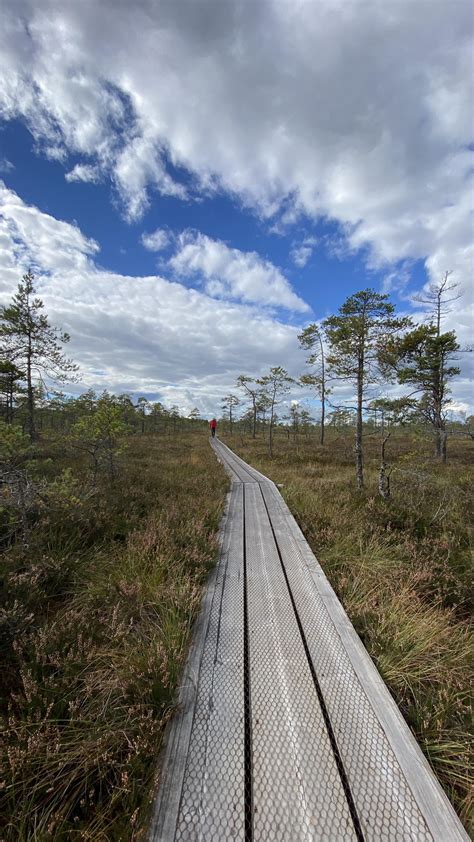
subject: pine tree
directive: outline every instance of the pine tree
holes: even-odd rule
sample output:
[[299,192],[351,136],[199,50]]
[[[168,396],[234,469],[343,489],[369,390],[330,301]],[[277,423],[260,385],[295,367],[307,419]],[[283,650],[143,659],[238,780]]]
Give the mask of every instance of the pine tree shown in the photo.
[[270,368],[269,373],[258,380],[257,383],[262,386],[268,398],[268,406],[270,410],[269,439],[269,452],[270,458],[273,458],[273,433],[276,420],[275,408],[282,396],[290,390],[291,386],[295,381],[281,366]]
[[358,489],[362,489],[364,485],[362,428],[363,428],[363,410],[367,387],[378,380],[380,372],[378,362],[380,350],[389,339],[401,330],[411,325],[410,318],[396,318],[394,305],[389,301],[388,295],[380,294],[373,290],[367,289],[349,297],[339,309],[339,315],[330,316],[323,324],[329,343],[331,352],[327,359],[331,371],[336,377],[347,380],[355,385],[357,398],[357,411],[355,441],[356,480]]
[[417,402],[417,408],[424,418],[433,426],[435,433],[435,454],[441,461],[446,462],[447,455],[446,412],[450,398],[449,380],[461,372],[458,366],[452,365],[453,357],[459,349],[455,332],[438,333],[438,324],[431,324],[418,326],[397,341],[389,342],[384,350],[383,361],[396,372],[399,383],[413,385],[415,393],[422,393]]
[[452,271],[446,271],[440,282],[430,284],[426,291],[417,296],[415,300],[427,306],[429,323],[417,327],[398,340],[392,339],[383,350],[382,360],[387,369],[395,372],[399,383],[414,386],[414,394],[421,393],[420,397],[416,402],[416,408],[433,427],[435,432],[435,455],[445,464],[447,457],[446,415],[450,400],[449,380],[460,373],[459,367],[453,364],[456,353],[460,348],[454,331],[441,332],[442,319],[451,311],[453,303],[459,299],[462,293],[455,291],[460,287],[457,282],[449,283]]
[[3,353],[0,362],[0,391],[3,414],[3,416],[7,424],[12,424],[15,408],[19,397],[24,391],[21,384],[25,379],[25,372],[19,370],[17,366],[9,360],[7,354]]
[[223,398],[222,408],[224,415],[229,419],[229,425],[230,435],[233,435],[234,411],[240,404],[239,398],[231,393],[230,393]]
[[41,299],[35,297],[34,275],[29,272],[24,275],[10,304],[0,308],[0,337],[16,366],[25,372],[27,396],[27,431],[32,441],[36,438],[35,410],[35,379],[42,383],[44,377],[57,382],[76,379],[77,366],[62,354],[60,344],[68,342],[70,338],[68,334],[50,325]]

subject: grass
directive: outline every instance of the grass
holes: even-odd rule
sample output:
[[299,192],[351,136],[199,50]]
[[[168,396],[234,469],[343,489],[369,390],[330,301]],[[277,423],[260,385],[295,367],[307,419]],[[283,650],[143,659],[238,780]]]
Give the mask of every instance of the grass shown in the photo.
[[[47,439],[42,446],[36,471],[49,480],[47,503],[37,507],[27,549],[19,543],[5,548],[2,560],[3,593],[0,613],[3,669],[0,674],[0,697],[5,726],[5,779],[2,793],[2,839],[19,841],[55,839],[124,840],[144,838],[161,736],[170,715],[187,648],[191,626],[200,602],[203,582],[216,557],[218,529],[227,483],[203,432],[170,438],[136,435],[122,457],[116,482],[104,481],[92,492],[83,465],[73,454],[66,453],[60,440]],[[72,473],[59,474],[63,467],[72,467]]]
[[281,491],[436,774],[469,831],[474,832],[473,810],[472,671],[474,651],[472,629],[469,623],[472,609],[472,470],[474,447],[468,442],[452,442],[448,466],[435,465],[431,456],[431,444],[416,434],[399,434],[389,441],[388,457],[392,464],[392,501],[384,502],[377,492],[378,446],[376,437],[366,439],[366,489],[360,494],[356,493],[351,434],[329,432],[327,445],[322,449],[313,438],[299,437],[297,443],[279,435],[272,461],[264,441],[236,434],[224,439],[236,452],[281,486]]
[[[3,541],[2,571],[0,703],[4,717],[5,778],[2,796],[2,840],[139,840],[145,838],[160,740],[171,711],[206,574],[216,559],[218,527],[227,483],[203,432],[173,438],[150,435],[132,437],[121,457],[117,480],[91,488],[85,464],[58,439],[45,438],[38,453],[36,471],[46,481],[46,492],[32,513],[28,547]],[[406,435],[390,439],[393,499],[387,504],[377,494],[377,443],[367,439],[367,487],[363,494],[355,493],[352,440],[344,434],[332,435],[324,449],[308,438],[293,442],[277,436],[274,460],[268,458],[265,442],[235,435],[227,442],[250,462],[277,482],[432,766],[467,827],[472,827],[472,754],[469,682],[473,649],[469,620],[472,595],[470,513],[472,504],[471,473],[474,451],[466,442],[453,445],[447,467],[435,466],[423,439]]]

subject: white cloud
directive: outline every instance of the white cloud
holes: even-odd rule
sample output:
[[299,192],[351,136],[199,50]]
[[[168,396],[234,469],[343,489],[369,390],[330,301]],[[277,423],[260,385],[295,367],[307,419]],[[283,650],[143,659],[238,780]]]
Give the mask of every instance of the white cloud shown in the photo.
[[129,141],[117,155],[114,164],[114,179],[115,185],[126,207],[126,215],[130,221],[140,219],[150,203],[149,188],[153,187],[164,195],[187,199],[187,189],[174,181],[167,173],[160,145],[157,140],[144,134],[139,134]]
[[301,243],[294,243],[290,253],[290,257],[291,259],[297,267],[302,268],[306,265],[312,254],[317,241],[316,237],[305,237]]
[[148,233],[144,232],[141,237],[141,241],[143,245],[147,250],[159,252],[166,248],[171,239],[169,232],[164,229],[157,228],[154,232]]
[[15,168],[12,162],[5,158],[0,158],[0,173],[8,173],[14,170]]
[[198,232],[187,231],[180,236],[177,252],[168,263],[178,277],[192,277],[199,276],[204,279],[204,288],[209,295],[220,298],[232,298],[247,303],[254,303],[276,307],[282,307],[298,312],[307,312],[310,306],[294,293],[288,281],[277,267],[270,262],[262,259],[256,252],[245,252],[231,248],[221,241],[214,240]]
[[100,179],[100,169],[96,166],[85,164],[76,164],[73,169],[65,174],[66,181],[71,182],[86,182],[97,183]]
[[298,328],[285,324],[252,306],[217,300],[201,292],[158,276],[134,277],[101,270],[93,262],[99,247],[95,242],[84,237],[77,227],[58,220],[26,204],[13,192],[0,183],[0,301],[6,302],[15,290],[22,274],[31,266],[35,267],[39,292],[52,322],[72,334],[66,351],[80,366],[83,378],[80,386],[151,394],[170,405],[176,403],[187,412],[197,405],[203,413],[217,413],[223,396],[234,388],[237,376],[243,372],[257,376],[273,365],[285,365],[295,376],[301,370],[304,358],[297,341]]
[[[39,290],[52,322],[68,331],[72,338],[67,351],[80,365],[83,376],[81,387],[152,394],[169,405],[176,403],[188,413],[196,404],[204,414],[218,412],[222,397],[235,388],[236,377],[243,372],[257,377],[273,365],[282,365],[295,377],[304,370],[305,353],[299,349],[297,335],[301,328],[283,323],[254,306],[219,300],[201,292],[158,276],[134,277],[101,270],[93,262],[100,247],[76,227],[29,206],[0,181],[0,301],[7,301],[15,290],[21,275],[32,265],[37,273]],[[474,306],[467,293],[446,318],[443,328],[456,330],[463,347],[472,337]],[[474,354],[459,354],[462,374],[453,384],[453,410],[472,406],[472,378],[468,377],[474,363]],[[334,402],[352,401],[352,386],[335,385]],[[296,390],[295,401],[314,396],[312,391]]]
[[23,273],[31,267],[38,267],[44,271],[62,271],[81,272],[90,266],[90,258],[99,251],[99,246],[94,240],[86,238],[77,226],[58,220],[32,206],[26,205],[16,193],[6,187],[0,179],[0,258],[3,271],[0,276],[0,290],[8,290],[18,282],[18,272]]
[[[471,206],[472,80],[472,0],[430,3],[428,15],[426,0],[388,0],[384,2],[321,0],[317,3],[287,0],[226,4],[218,0],[125,3],[61,0],[4,0],[0,57],[0,109],[5,117],[23,116],[42,148],[57,156],[71,150],[110,174],[131,219],[139,218],[150,202],[150,189],[184,198],[197,187],[226,190],[274,221],[275,228],[293,224],[299,213],[339,220],[353,249],[367,246],[372,265],[424,258],[433,277],[455,265],[464,277],[472,277],[471,233],[466,210]],[[176,182],[167,171],[168,160],[191,173],[190,189]]]

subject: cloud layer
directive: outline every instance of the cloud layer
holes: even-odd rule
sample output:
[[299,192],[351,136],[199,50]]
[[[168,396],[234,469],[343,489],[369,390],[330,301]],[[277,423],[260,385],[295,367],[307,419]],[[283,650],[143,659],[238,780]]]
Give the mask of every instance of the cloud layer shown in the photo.
[[[80,386],[148,394],[189,412],[196,404],[204,415],[218,412],[221,398],[235,387],[236,377],[243,372],[257,377],[273,365],[283,365],[296,378],[304,369],[305,354],[298,348],[297,335],[301,328],[286,324],[253,305],[220,300],[200,291],[158,276],[137,277],[121,275],[98,268],[94,261],[99,252],[98,244],[82,234],[78,227],[56,219],[25,203],[0,181],[0,302],[9,300],[22,274],[31,266],[36,271],[40,293],[52,322],[69,332],[72,338],[67,351],[80,365],[83,378]],[[464,343],[472,334],[472,309],[463,298],[446,320],[445,329],[455,329]],[[462,355],[463,371],[454,388],[454,408],[467,410],[473,404],[467,364],[472,361],[470,355]],[[342,384],[335,388],[333,400],[353,402],[352,387]],[[177,255],[181,254],[189,233],[177,241]],[[298,401],[312,394],[296,390]],[[193,242],[203,239],[193,234]]]
[[[135,2],[52,0],[5,0],[0,55],[1,113],[6,117],[22,116],[45,153],[65,162],[70,151],[83,159],[68,178],[100,173],[112,181],[130,218],[138,218],[147,207],[153,190],[187,199],[199,191],[225,190],[278,225],[291,223],[299,214],[324,215],[341,222],[350,248],[366,248],[373,265],[405,259],[425,259],[434,279],[446,268],[454,269],[464,283],[471,276],[473,259],[470,224],[472,153],[472,0],[426,4],[425,0],[318,0],[262,0],[254,2],[139,0]],[[169,163],[187,169],[186,185],[169,173]]]
[[22,274],[31,266],[36,268],[39,291],[52,322],[72,334],[68,352],[80,365],[83,378],[81,386],[153,394],[170,405],[175,403],[187,411],[197,405],[203,413],[217,413],[222,396],[234,387],[237,376],[242,373],[257,375],[272,365],[281,364],[298,373],[305,359],[298,349],[297,330],[250,306],[217,300],[204,293],[158,276],[132,277],[101,270],[93,263],[99,245],[83,236],[78,227],[57,220],[24,202],[0,182],[0,299],[5,303],[15,290]]

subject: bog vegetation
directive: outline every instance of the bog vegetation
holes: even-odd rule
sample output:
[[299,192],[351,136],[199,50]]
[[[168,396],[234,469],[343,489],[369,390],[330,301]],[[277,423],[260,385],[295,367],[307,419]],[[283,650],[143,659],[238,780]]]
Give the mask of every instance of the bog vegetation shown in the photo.
[[[203,434],[167,419],[159,433],[140,435],[141,417],[130,423],[133,408],[111,398],[95,400],[88,396],[88,409],[65,432],[61,413],[54,416],[58,429],[44,433],[40,444],[31,444],[21,433],[2,441],[2,457],[20,478],[5,485],[1,509],[2,573],[0,698],[4,725],[2,840],[19,840],[76,838],[104,840],[140,838],[146,821],[162,731],[171,707],[185,656],[190,626],[199,606],[202,582],[216,558],[217,532],[227,483]],[[176,438],[170,434],[176,423]]]
[[[62,349],[69,337],[51,325],[28,273],[10,304],[0,310],[1,359],[0,368],[0,528],[2,579],[0,626],[1,659],[0,696],[5,734],[5,779],[1,792],[5,840],[81,838],[99,840],[140,838],[144,831],[160,739],[172,706],[205,576],[216,557],[217,531],[227,485],[207,443],[206,427],[197,407],[185,418],[178,408],[130,396],[86,391],[74,398],[65,384],[81,375]],[[350,297],[334,316],[304,328],[298,339],[308,354],[308,367],[298,382],[280,365],[263,374],[241,374],[234,391],[224,397],[219,429],[235,450],[278,483],[355,625],[439,777],[467,824],[472,804],[472,745],[469,741],[469,666],[473,651],[468,622],[471,596],[472,418],[449,418],[450,382],[457,372],[458,346],[454,332],[443,332],[443,316],[457,293],[448,274],[427,293],[428,322],[418,325],[396,314],[388,297],[367,289]],[[299,384],[313,388],[320,410],[316,419],[304,404],[287,399]],[[340,385],[350,382],[355,397],[353,405],[337,401]],[[396,400],[389,385],[399,384]]]

